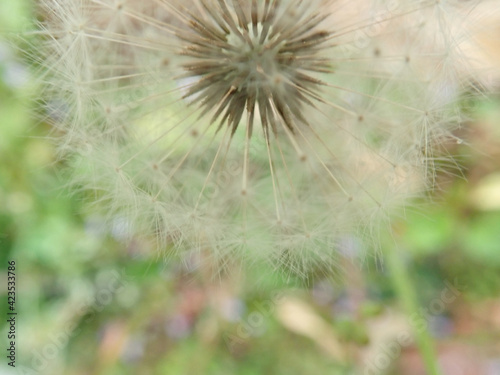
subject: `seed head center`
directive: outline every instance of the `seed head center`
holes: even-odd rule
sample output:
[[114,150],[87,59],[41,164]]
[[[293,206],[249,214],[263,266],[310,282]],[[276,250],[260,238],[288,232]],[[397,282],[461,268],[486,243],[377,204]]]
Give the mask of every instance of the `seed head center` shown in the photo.
[[[277,77],[281,76],[282,70],[278,58],[280,51],[281,43],[274,43],[266,38],[261,40],[262,25],[259,23],[256,34],[241,29],[241,34],[229,33],[227,41],[230,47],[226,52],[230,66],[228,77],[235,85],[239,90],[244,89],[251,90],[253,95],[260,89],[264,89],[268,92],[273,89],[272,85],[276,83]],[[251,28],[252,24],[247,26]]]
[[195,77],[198,81],[189,88],[186,97],[195,96],[201,116],[213,112],[211,124],[220,120],[219,129],[225,124],[230,125],[233,134],[237,129],[242,118],[246,118],[249,137],[255,120],[263,127],[267,136],[269,127],[275,134],[285,126],[292,131],[301,124],[308,124],[303,112],[303,106],[310,106],[315,101],[322,82],[314,76],[318,73],[329,72],[328,60],[321,54],[330,34],[316,25],[326,17],[316,12],[296,12],[295,7],[301,4],[300,0],[284,3],[278,1],[261,3],[255,0],[247,7],[239,0],[218,0],[220,14],[205,6],[206,13],[200,17],[193,16],[188,25],[192,31],[179,37],[188,43],[183,53],[190,58],[184,65],[187,77]]

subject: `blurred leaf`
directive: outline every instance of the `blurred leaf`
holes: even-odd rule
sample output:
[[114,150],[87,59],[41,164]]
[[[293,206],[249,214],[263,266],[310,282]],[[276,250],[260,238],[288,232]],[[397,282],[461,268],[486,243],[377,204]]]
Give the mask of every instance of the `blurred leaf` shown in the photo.
[[495,264],[500,265],[500,213],[495,214],[479,216],[470,222],[466,230],[461,237],[463,240],[462,244],[464,252],[471,258],[486,264]]
[[445,249],[452,239],[454,235],[456,220],[451,212],[442,209],[426,213],[425,215],[419,214],[415,214],[409,218],[406,229],[404,240],[407,244],[407,248],[411,251],[420,256],[427,256],[436,254]]

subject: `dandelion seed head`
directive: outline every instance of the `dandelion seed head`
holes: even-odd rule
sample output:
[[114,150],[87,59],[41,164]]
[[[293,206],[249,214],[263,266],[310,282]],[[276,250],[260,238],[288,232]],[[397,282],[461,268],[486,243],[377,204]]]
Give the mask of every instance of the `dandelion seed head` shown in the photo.
[[191,256],[195,254],[223,268],[237,260],[257,266],[263,262],[305,276],[317,269],[333,270],[337,267],[343,241],[355,239],[375,248],[379,229],[405,208],[410,200],[432,186],[438,166],[450,159],[440,148],[463,119],[457,100],[469,78],[460,74],[460,48],[468,33],[451,26],[451,21],[467,17],[460,5],[424,0],[399,2],[330,0],[212,0],[166,1],[44,0],[41,7],[46,19],[40,26],[43,56],[34,57],[46,67],[40,78],[45,88],[42,101],[48,108],[58,102],[58,114],[51,119],[60,135],[59,149],[74,172],[73,185],[85,190],[110,221],[126,220],[129,236],[151,238],[164,253]]

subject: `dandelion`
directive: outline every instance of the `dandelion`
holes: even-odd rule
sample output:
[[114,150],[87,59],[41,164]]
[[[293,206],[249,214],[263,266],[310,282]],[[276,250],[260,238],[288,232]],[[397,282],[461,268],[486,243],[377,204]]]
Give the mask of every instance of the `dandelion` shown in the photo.
[[431,187],[437,161],[445,160],[438,150],[462,119],[456,100],[467,82],[456,67],[465,65],[460,53],[468,28],[458,33],[450,25],[465,18],[464,5],[443,1],[239,0],[137,1],[117,0],[44,0],[42,6],[44,88],[43,102],[57,131],[60,152],[70,162],[75,186],[93,193],[94,204],[104,209],[111,221],[125,220],[128,236],[155,238],[159,249],[171,249],[183,254],[199,253],[221,267],[234,260],[259,264],[264,261],[304,276],[313,269],[335,269],[343,243],[357,237],[375,243],[379,227],[402,210],[410,199]]

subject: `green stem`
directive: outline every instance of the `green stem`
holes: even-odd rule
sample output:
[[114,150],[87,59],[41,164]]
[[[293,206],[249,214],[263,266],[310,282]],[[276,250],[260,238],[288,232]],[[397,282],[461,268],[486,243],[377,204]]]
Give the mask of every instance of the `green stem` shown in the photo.
[[[412,281],[409,273],[405,268],[403,261],[400,256],[395,245],[389,245],[385,254],[389,269],[390,269],[393,286],[397,293],[400,301],[402,302],[409,317],[413,314],[418,314],[419,306],[416,290]],[[411,327],[414,329],[414,333],[419,351],[422,357],[428,375],[442,375],[441,371],[439,367],[433,340],[427,329],[423,328]]]

